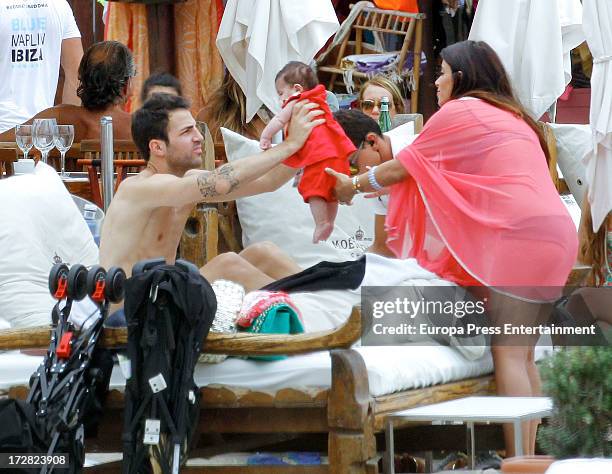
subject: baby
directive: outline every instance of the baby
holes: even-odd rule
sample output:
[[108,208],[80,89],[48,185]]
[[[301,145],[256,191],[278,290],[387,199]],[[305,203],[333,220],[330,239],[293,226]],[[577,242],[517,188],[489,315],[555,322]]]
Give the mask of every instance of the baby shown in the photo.
[[304,169],[297,189],[310,207],[315,223],[315,229],[313,235],[313,243],[326,240],[332,232],[339,202],[332,196],[336,179],[325,172],[325,168],[331,168],[338,172],[349,175],[349,157],[356,149],[334,118],[326,101],[326,89],[318,81],[314,72],[307,64],[291,61],[276,76],[275,85],[283,106],[282,111],[272,119],[262,132],[259,146],[265,150],[271,146],[271,139],[277,132],[285,127],[290,119],[293,107],[298,100],[306,99],[317,104],[324,113],[325,123],[314,128],[304,146],[294,155],[285,160],[284,164],[291,167]]

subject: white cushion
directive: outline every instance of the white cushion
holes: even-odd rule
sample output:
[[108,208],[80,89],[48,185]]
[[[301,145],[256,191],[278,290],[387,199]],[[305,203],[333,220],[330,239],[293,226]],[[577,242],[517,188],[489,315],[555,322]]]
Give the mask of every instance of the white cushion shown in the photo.
[[578,473],[601,474],[609,474],[612,470],[612,459],[596,458],[587,459],[584,458],[580,459],[569,459],[560,461],[556,461],[546,470],[546,474],[573,474]]
[[48,275],[53,264],[57,262],[72,264],[79,263],[89,266],[98,263],[98,249],[80,212],[54,169],[40,162],[33,173],[0,180],[0,264],[0,318],[4,319],[3,326],[7,322],[13,327],[31,326],[50,323],[50,313],[54,303],[48,288]]
[[[374,214],[372,204],[366,199],[354,199],[352,206],[340,206],[333,233],[326,242],[315,244],[311,242],[314,226],[314,222],[308,207],[290,181],[276,191],[237,200],[238,215],[241,224],[244,247],[257,242],[270,241],[276,244],[293,258],[301,267],[308,267],[323,260],[332,261],[344,261],[353,260],[361,256],[372,243],[374,232]],[[221,128],[229,162],[261,152],[258,141],[251,140],[229,130]]]
[[557,160],[558,166],[567,184],[570,191],[574,196],[579,206],[582,205],[583,196],[586,190],[586,170],[582,160],[585,155],[593,148],[591,127],[589,125],[569,124],[552,124],[548,124],[554,132],[557,148]]

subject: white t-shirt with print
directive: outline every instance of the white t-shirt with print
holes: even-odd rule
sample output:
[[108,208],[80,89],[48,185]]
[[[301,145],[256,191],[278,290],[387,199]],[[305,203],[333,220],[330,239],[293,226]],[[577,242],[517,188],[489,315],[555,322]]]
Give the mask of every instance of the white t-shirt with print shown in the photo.
[[[414,122],[408,122],[385,133],[390,139],[393,158],[395,158],[399,152],[414,141],[418,134],[414,134]],[[375,215],[386,215],[388,206],[389,198],[387,194],[376,198],[371,199]]]
[[0,0],[0,133],[26,121],[41,111],[52,106],[58,83],[61,53],[61,44],[64,39],[81,37],[72,10],[66,0]]

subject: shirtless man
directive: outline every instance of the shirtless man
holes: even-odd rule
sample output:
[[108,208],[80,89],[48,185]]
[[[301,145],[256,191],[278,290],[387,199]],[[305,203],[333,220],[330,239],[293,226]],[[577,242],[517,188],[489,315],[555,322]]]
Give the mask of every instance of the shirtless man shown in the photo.
[[[62,104],[41,111],[26,123],[32,123],[33,119],[44,118],[56,118],[58,124],[73,124],[75,133],[74,142],[77,143],[84,139],[98,139],[100,135],[100,117],[105,116],[111,116],[113,120],[114,139],[131,139],[130,126],[131,115],[121,109],[132,94],[131,80],[135,75],[135,68],[132,55],[128,48],[121,43],[114,41],[104,41],[92,45],[82,57],[78,71],[79,83],[77,94],[81,100],[82,106]],[[0,135],[0,141],[15,141],[15,128],[8,130]]]
[[[313,128],[322,123],[324,119],[314,119],[323,112],[315,109],[315,104],[299,103],[293,113],[289,131],[290,137],[281,144],[263,153],[221,166],[213,171],[201,170],[202,137],[188,108],[188,103],[181,97],[164,94],[154,95],[140,110],[134,113],[132,120],[132,133],[136,144],[148,163],[146,169],[135,176],[123,181],[112,201],[107,213],[102,230],[100,250],[100,264],[106,268],[119,265],[130,275],[133,265],[140,260],[162,257],[169,263],[174,262],[178,245],[185,223],[192,208],[197,202],[218,202],[230,200],[256,193],[258,188],[251,186],[253,180],[266,173],[300,149]],[[205,266],[201,272],[207,276]]]

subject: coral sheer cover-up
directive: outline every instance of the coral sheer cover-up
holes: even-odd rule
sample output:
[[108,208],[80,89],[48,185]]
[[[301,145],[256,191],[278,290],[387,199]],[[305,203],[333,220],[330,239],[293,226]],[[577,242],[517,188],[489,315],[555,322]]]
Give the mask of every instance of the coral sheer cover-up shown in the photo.
[[396,156],[411,176],[392,187],[386,224],[388,235],[387,244],[398,258],[416,258],[420,265],[443,278],[463,286],[483,285],[495,288],[507,294],[534,301],[551,300],[557,298],[576,260],[578,246],[577,231],[550,178],[545,157],[536,134],[521,118],[478,99],[448,101],[428,122],[419,137]]

